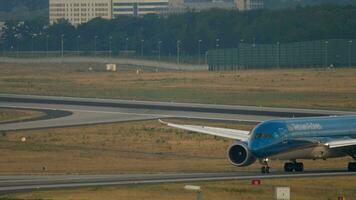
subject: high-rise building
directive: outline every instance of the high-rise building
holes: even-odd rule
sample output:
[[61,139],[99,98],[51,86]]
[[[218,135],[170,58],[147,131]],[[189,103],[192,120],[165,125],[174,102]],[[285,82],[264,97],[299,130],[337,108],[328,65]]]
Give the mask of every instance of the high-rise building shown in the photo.
[[112,4],[113,16],[113,17],[117,17],[121,15],[129,15],[138,16],[153,13],[159,14],[165,12],[168,8],[169,0],[113,0]]
[[49,0],[49,15],[50,23],[52,24],[56,22],[61,19],[68,20],[71,24],[76,25],[87,22],[94,18],[99,17],[106,19],[112,19],[112,0]]
[[192,10],[199,11],[213,8],[232,9],[237,9],[243,11],[247,10],[262,9],[264,6],[264,0],[49,0],[49,17],[51,25],[61,19],[68,20],[71,24],[76,25],[87,22],[94,18],[100,17],[106,19],[111,19],[123,15],[128,15],[139,16],[152,13],[159,14],[166,14],[186,12],[188,10]]
[[263,9],[264,7],[264,0],[235,0],[236,6],[238,10],[243,11],[250,10]]

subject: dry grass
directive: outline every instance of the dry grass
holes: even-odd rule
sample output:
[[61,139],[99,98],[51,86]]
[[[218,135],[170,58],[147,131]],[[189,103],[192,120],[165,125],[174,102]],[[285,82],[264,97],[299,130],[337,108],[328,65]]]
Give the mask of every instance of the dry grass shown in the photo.
[[[169,128],[160,124],[156,121],[147,121],[145,122],[136,122],[101,125],[82,127],[47,129],[49,130],[28,131],[19,133],[9,133],[0,140],[0,155],[3,161],[0,164],[0,173],[94,173],[116,173],[139,172],[159,172],[163,171],[167,172],[182,171],[219,171],[234,170],[225,159],[226,148],[232,141],[220,139],[198,134],[187,134],[183,131]],[[234,127],[249,128],[251,125],[233,125]],[[27,143],[21,143],[20,141],[23,136],[27,136]],[[41,167],[46,166],[47,170],[43,172]],[[215,167],[208,167],[212,165]]]
[[[356,69],[320,70],[305,69],[293,70],[251,70],[235,72],[175,72],[171,71],[157,72],[146,71],[140,75],[136,75],[134,70],[125,70],[112,74],[100,71],[99,66],[91,65],[74,66],[70,65],[38,66],[0,64],[0,90],[4,93],[11,93],[74,96],[173,101],[274,106],[332,108],[343,109],[356,109]],[[57,174],[78,173],[85,174],[112,173],[203,172],[257,170],[258,164],[243,168],[232,167],[226,159],[226,149],[233,141],[174,129],[163,126],[156,121],[136,122],[18,132],[0,135],[0,174]],[[355,189],[356,184],[353,177],[334,178],[303,179],[291,180],[265,180],[262,187],[252,188],[247,181],[242,181],[207,183],[197,183],[203,186],[205,199],[273,199],[272,189],[276,185],[291,185],[293,199],[335,199],[341,190],[349,199],[356,196]],[[164,185],[105,187],[58,191],[40,192],[16,195],[15,197],[29,199],[37,198],[54,199],[194,199],[194,194],[182,190],[183,184],[164,184]],[[305,169],[336,168],[345,168],[348,158],[342,158],[324,161],[305,161]],[[227,124],[198,121],[198,123],[249,130],[254,125],[248,124]],[[282,162],[272,162],[272,169],[281,170]],[[22,136],[28,137],[25,143],[19,141]],[[93,67],[95,72],[85,71],[89,66]]]
[[[213,200],[224,199],[222,200],[244,199],[261,200],[259,199],[274,200],[274,188],[277,186],[291,186],[291,198],[299,200],[328,200],[337,199],[340,194],[349,199],[353,199],[356,195],[356,186],[355,177],[334,177],[332,178],[312,178],[267,180],[263,180],[261,186],[251,186],[249,181],[237,181],[215,182],[193,183],[202,187],[204,199],[209,200]],[[46,199],[61,200],[72,199],[99,200],[103,199],[108,200],[124,199],[137,200],[163,200],[168,199],[172,200],[195,199],[195,193],[184,190],[184,184],[163,184],[159,185],[135,185],[111,187],[95,187],[79,189],[61,190],[57,191],[37,192],[14,195],[9,197],[25,199]]]
[[[31,174],[35,173],[52,174],[80,173],[84,174],[137,173],[172,172],[204,172],[258,170],[259,164],[243,168],[237,168],[230,165],[226,158],[226,149],[234,141],[200,134],[192,133],[167,127],[155,121],[146,121],[144,122],[134,122],[78,127],[30,131],[15,133],[10,132],[0,138],[0,156],[2,160],[0,164],[0,174]],[[345,158],[325,161],[305,161],[306,169],[333,168],[339,168],[344,169],[349,159]],[[252,129],[253,124],[228,124],[198,121],[190,123],[205,124],[222,127],[228,127],[248,130]],[[273,169],[280,170],[284,163],[276,161],[272,163]],[[19,141],[24,135],[28,140],[24,143]],[[46,170],[41,169],[45,166]]]
[[25,120],[34,118],[39,117],[44,115],[44,113],[38,111],[28,110],[14,109],[10,109],[0,108],[0,122],[8,122],[21,120]]
[[[49,130],[28,131],[17,133],[10,132],[0,139],[0,156],[2,160],[0,164],[0,174],[70,174],[74,173],[85,174],[100,174],[174,172],[214,172],[254,170],[258,170],[259,164],[244,168],[237,168],[230,165],[226,159],[226,149],[233,141],[170,128],[160,124],[156,121],[146,121],[144,122],[132,122],[80,127],[48,129]],[[249,181],[237,181],[198,183],[193,184],[203,185],[204,199],[273,199],[273,187],[279,185],[288,185],[292,187],[292,198],[300,200],[323,199],[335,199],[340,191],[348,197],[356,196],[356,184],[354,176],[333,178],[293,179],[289,180],[264,180],[261,187],[251,187]],[[46,199],[63,200],[72,199],[101,200],[128,199],[133,200],[140,199],[151,200],[170,199],[174,200],[195,198],[193,193],[183,190],[183,184],[162,184],[160,185],[135,185],[112,187],[96,187],[66,190],[59,190],[18,194],[0,197],[12,199]],[[324,161],[306,161],[304,166],[308,169],[335,168],[345,168],[349,158],[341,158]],[[189,121],[191,123],[250,130],[254,124],[227,123],[199,121]],[[283,162],[272,162],[273,170],[281,170]],[[25,143],[19,141],[24,136],[28,137]],[[182,123],[187,121],[173,120]],[[41,169],[45,166],[46,170]]]
[[[261,105],[268,106],[278,106],[350,109],[356,109],[356,74],[356,69],[337,69],[333,70],[315,69],[275,70],[249,70],[234,72],[188,72],[166,71],[159,72],[145,71],[138,76],[135,70],[126,68],[116,73],[102,72],[103,67],[91,64],[72,65],[68,64],[47,66],[43,65],[26,65],[0,64],[0,91],[12,93],[72,96],[151,100],[229,104]],[[89,66],[93,68],[94,72],[86,71]]]

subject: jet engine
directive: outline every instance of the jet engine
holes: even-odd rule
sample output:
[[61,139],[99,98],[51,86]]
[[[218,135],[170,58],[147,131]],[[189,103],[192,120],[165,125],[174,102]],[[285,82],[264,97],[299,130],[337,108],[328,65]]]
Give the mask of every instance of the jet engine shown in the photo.
[[228,152],[228,156],[229,160],[233,165],[241,167],[243,166],[247,166],[252,164],[256,161],[256,157],[249,151],[247,144],[246,144],[242,142],[237,142],[229,147]]

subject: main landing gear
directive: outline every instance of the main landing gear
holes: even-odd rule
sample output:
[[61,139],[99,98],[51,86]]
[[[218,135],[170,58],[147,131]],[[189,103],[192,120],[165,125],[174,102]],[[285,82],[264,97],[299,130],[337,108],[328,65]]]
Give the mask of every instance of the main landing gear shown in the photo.
[[348,163],[348,171],[352,172],[356,172],[356,162],[352,162]]
[[294,161],[286,163],[285,162],[284,168],[285,172],[294,172],[292,171],[298,172],[302,172],[304,171],[304,167],[303,163],[299,163],[294,160]]
[[[352,172],[356,172],[356,162],[349,162],[348,165],[348,171]],[[350,152],[349,155],[355,160],[356,160],[356,156],[355,152]]]

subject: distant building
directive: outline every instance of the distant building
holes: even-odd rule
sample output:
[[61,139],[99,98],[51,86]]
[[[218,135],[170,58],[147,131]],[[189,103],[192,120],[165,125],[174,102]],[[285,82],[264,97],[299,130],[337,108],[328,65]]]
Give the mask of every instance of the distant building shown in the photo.
[[235,0],[170,0],[169,2],[169,6],[168,13],[166,14],[177,13],[182,13],[188,11],[199,11],[206,10],[214,8],[227,9],[236,9],[236,5],[234,1]]
[[234,2],[232,1],[213,0],[211,1],[186,1],[185,0],[184,5],[187,9],[194,10],[198,11],[205,10],[213,8],[228,9],[236,9],[236,6]]
[[236,6],[238,10],[243,11],[251,10],[262,9],[264,8],[264,0],[235,0]]
[[49,17],[51,25],[61,19],[68,20],[71,24],[76,25],[87,22],[94,18],[100,17],[106,19],[110,19],[124,15],[140,16],[151,13],[160,14],[182,13],[190,10],[199,11],[213,8],[230,9],[237,9],[241,11],[260,9],[264,8],[264,0],[49,0]]
[[2,30],[5,26],[5,22],[1,21],[0,22],[0,30]]
[[213,8],[228,9],[236,9],[242,11],[254,10],[259,9],[263,9],[264,7],[264,0],[169,0],[169,10],[168,14],[170,13],[174,13],[185,12],[189,10],[193,10],[198,11],[205,10]]
[[112,0],[49,0],[49,15],[50,23],[52,24],[56,22],[61,19],[68,20],[71,24],[76,25],[87,22],[94,18],[100,17],[106,19],[112,19]]
[[3,34],[3,30],[5,26],[5,22],[0,21],[0,36]]
[[113,0],[112,4],[113,16],[113,17],[117,17],[121,15],[128,15],[139,16],[152,13],[159,14],[164,12],[168,9],[169,1],[170,0]]

